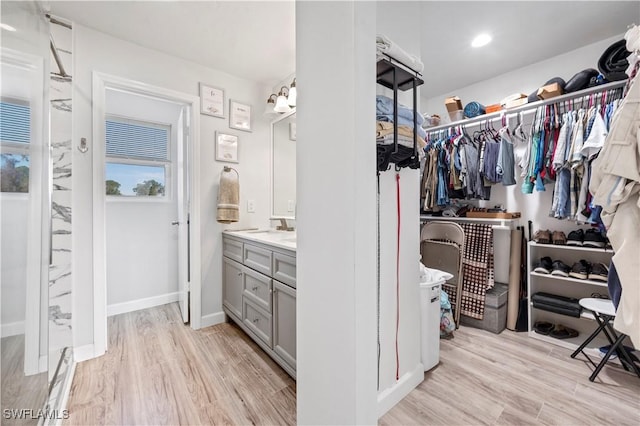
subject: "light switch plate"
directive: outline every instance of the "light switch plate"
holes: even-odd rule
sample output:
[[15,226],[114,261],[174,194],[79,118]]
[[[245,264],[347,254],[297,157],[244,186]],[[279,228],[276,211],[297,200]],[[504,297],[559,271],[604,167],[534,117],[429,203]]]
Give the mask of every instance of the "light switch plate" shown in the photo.
[[294,200],[288,200],[288,212],[294,212],[295,208],[295,204]]
[[255,200],[248,200],[247,203],[247,209],[248,213],[254,213],[255,211]]

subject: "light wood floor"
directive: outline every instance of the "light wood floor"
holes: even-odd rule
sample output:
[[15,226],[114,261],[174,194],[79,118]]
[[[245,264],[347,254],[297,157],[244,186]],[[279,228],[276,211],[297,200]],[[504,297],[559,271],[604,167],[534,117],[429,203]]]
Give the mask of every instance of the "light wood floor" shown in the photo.
[[4,425],[19,424],[23,425],[32,424],[37,424],[38,419],[4,419],[4,409],[31,409],[35,411],[42,409],[48,392],[48,376],[46,372],[28,376],[24,376],[24,335],[16,335],[2,338],[0,342],[1,351],[0,364],[1,373],[0,398],[2,411],[0,420],[0,424]]
[[[234,324],[223,324],[196,331],[182,325],[176,303],[109,318],[109,352],[105,356],[78,364],[68,405],[70,416],[66,424],[295,424],[296,408],[296,383],[266,355]],[[454,339],[441,342],[441,361],[438,367],[424,375],[426,380],[380,420],[381,425],[464,425],[487,424],[516,425],[530,424],[589,425],[640,425],[640,379],[614,367],[605,367],[594,384],[587,381],[592,368],[585,360],[569,358],[570,351],[528,338],[525,334],[505,331],[500,335],[465,327],[457,331]]]

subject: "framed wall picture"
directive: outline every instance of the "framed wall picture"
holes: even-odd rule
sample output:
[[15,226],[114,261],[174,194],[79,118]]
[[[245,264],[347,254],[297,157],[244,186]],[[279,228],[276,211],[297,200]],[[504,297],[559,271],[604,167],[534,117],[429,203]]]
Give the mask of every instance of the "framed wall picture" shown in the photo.
[[229,123],[229,127],[234,129],[251,132],[252,131],[251,124],[251,106],[247,104],[234,100],[230,100],[230,111],[229,115],[230,119]]
[[237,136],[224,133],[220,132],[216,132],[215,138],[216,148],[215,152],[215,157],[216,161],[221,161],[225,162],[238,163],[238,138]]
[[224,110],[225,101],[224,100],[224,90],[213,86],[202,83],[200,84],[201,114],[204,114],[216,117],[223,118],[225,117]]

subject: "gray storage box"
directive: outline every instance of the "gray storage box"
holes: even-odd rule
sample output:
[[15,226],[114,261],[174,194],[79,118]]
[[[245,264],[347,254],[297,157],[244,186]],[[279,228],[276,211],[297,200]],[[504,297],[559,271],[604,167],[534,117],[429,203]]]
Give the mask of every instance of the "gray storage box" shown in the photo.
[[484,318],[481,320],[462,315],[460,319],[462,325],[470,326],[482,329],[496,333],[503,331],[506,327],[508,288],[507,284],[496,283],[493,288],[486,292]]

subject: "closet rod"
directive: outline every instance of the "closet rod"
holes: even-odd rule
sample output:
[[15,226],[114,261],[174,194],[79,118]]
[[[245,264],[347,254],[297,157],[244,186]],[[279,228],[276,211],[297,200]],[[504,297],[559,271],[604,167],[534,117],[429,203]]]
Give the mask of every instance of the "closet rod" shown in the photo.
[[576,92],[570,93],[545,100],[542,100],[503,110],[466,119],[424,129],[428,133],[435,132],[457,126],[465,126],[486,120],[491,120],[495,118],[499,118],[504,114],[511,114],[536,108],[542,106],[558,103],[568,100],[578,99],[585,96],[597,93],[624,87],[627,81],[626,79],[620,81],[599,85]]

